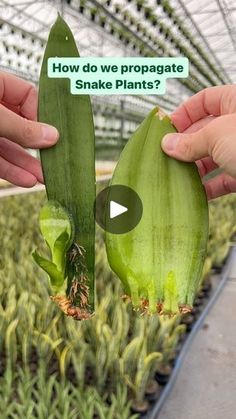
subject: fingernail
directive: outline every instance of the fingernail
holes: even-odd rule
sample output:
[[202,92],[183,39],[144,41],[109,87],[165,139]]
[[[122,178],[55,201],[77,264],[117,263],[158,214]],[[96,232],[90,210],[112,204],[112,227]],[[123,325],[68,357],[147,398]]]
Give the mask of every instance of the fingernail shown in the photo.
[[176,147],[179,140],[179,135],[177,134],[166,134],[162,141],[163,150],[164,148],[167,151],[173,151]]
[[58,140],[59,134],[56,128],[52,126],[45,124],[43,124],[42,127],[42,135],[44,140],[48,143],[52,144],[56,142]]

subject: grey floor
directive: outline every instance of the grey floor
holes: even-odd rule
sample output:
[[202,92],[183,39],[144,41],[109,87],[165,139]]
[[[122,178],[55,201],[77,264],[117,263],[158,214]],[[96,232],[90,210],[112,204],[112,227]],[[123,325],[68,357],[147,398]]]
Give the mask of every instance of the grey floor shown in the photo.
[[196,335],[190,347],[170,395],[166,401],[157,419],[236,419],[236,247],[233,250],[233,259],[226,284],[216,303],[208,314],[201,329]]

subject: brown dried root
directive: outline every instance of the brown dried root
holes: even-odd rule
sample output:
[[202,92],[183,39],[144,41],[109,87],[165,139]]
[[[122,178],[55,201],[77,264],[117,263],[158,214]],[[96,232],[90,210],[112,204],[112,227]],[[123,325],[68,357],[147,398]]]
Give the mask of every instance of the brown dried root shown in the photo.
[[[87,270],[85,263],[85,249],[81,246],[74,242],[68,254],[70,263],[73,268],[74,272],[74,276],[71,284],[68,299],[69,303],[70,301],[69,315],[75,317],[80,315],[84,316],[85,315],[80,313],[88,313],[89,303],[88,305],[89,297],[89,286],[87,285],[88,281]],[[78,303],[74,304],[77,299]],[[68,314],[68,308],[67,311]]]
[[81,274],[79,278],[74,277],[70,290],[70,297],[71,301],[74,301],[77,296],[79,295],[80,300],[80,304],[79,304],[82,308],[86,308],[88,306],[89,292],[89,288],[87,284],[86,286],[87,277],[85,276],[81,276]]
[[68,316],[72,317],[76,320],[85,320],[91,318],[93,314],[88,312],[87,310],[77,307],[73,306],[72,301],[71,299],[65,296],[58,295],[56,296],[50,296],[51,300],[55,302],[64,313]]
[[[137,311],[141,311],[141,315],[147,314],[150,315],[149,310],[149,304],[148,300],[143,298],[140,302],[140,307],[136,308],[135,306],[134,310]],[[168,312],[164,310],[163,303],[157,303],[156,306],[156,313],[159,315],[167,315],[170,317],[174,316],[174,315],[178,314],[177,312],[173,313]],[[181,314],[185,314],[189,312],[191,312],[192,308],[191,306],[183,304],[179,304],[179,313]],[[132,302],[131,298],[129,295],[125,294],[120,297],[125,301]]]

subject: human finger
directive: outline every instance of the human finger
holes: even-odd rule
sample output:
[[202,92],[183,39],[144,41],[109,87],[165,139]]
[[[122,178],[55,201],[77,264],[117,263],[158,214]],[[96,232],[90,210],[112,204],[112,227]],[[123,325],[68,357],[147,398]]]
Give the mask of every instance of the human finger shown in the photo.
[[0,137],[0,156],[6,160],[14,165],[18,166],[35,176],[39,182],[44,183],[41,165],[39,160],[31,155],[19,145],[5,138]]
[[52,126],[45,124],[31,121],[16,114],[8,109],[2,105],[0,105],[0,136],[4,137],[21,145],[25,147],[34,148],[43,148],[48,147],[56,143],[58,138],[59,134],[56,128]]
[[197,121],[183,131],[183,133],[192,133],[197,131],[203,128],[215,119],[217,117],[211,116],[203,118],[201,120]]
[[174,111],[171,116],[171,119],[179,132],[183,132],[190,126],[194,123],[201,119],[210,115],[217,116],[228,114],[236,112],[236,85],[228,85],[226,86],[216,86],[207,88],[202,90],[189,98]]
[[165,136],[162,141],[162,147],[164,152],[177,159],[185,161],[196,161],[208,156],[212,157],[213,161],[231,175],[236,177],[236,145],[235,136],[236,114],[230,114],[232,115],[227,115],[216,118],[210,123],[203,128],[193,133],[188,134],[184,133],[172,133]]
[[236,178],[233,177],[226,173],[221,173],[221,174],[204,183],[207,195],[209,200],[214,199],[221,196],[234,192],[236,192]]
[[203,177],[207,175],[209,173],[218,168],[218,166],[213,160],[211,157],[206,157],[201,159],[196,161],[196,162],[200,176]]
[[37,178],[32,174],[28,172],[20,167],[16,166],[3,158],[3,157],[0,156],[0,178],[4,179],[13,184],[17,186],[25,187],[28,188],[34,186],[37,182]]
[[34,85],[12,74],[4,72],[0,72],[0,102],[4,103],[13,110],[13,109],[18,110],[17,114],[18,113],[27,118],[31,120],[36,120],[37,114],[37,91]]

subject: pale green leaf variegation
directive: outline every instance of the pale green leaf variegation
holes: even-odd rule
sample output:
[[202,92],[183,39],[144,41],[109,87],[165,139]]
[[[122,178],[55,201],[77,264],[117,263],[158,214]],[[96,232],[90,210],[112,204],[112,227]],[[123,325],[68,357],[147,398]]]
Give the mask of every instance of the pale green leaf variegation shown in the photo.
[[36,263],[49,275],[51,284],[51,287],[56,289],[56,290],[62,287],[64,283],[64,278],[63,273],[59,271],[54,263],[43,257],[35,250],[32,254],[33,257]]
[[35,262],[49,275],[51,286],[57,292],[61,290],[62,287],[65,292],[66,282],[66,275],[65,271],[66,263],[66,255],[74,236],[74,228],[72,220],[66,210],[56,201],[48,201],[41,210],[39,220],[41,232],[51,252],[51,261],[40,255],[36,250],[33,254]]
[[176,129],[172,124],[170,118],[156,107],[147,116],[129,140],[123,150],[112,177],[110,185],[124,185],[135,191],[140,197],[143,207],[143,214],[139,223],[136,227],[124,234],[113,234],[106,231],[106,246],[109,264],[113,270],[119,277],[123,283],[125,292],[131,299],[134,307],[145,312],[167,314],[190,311],[201,279],[202,270],[206,254],[208,238],[208,206],[206,193],[195,163],[189,163],[177,160],[168,156],[162,151],[161,144],[163,138],[166,134],[175,133]]

